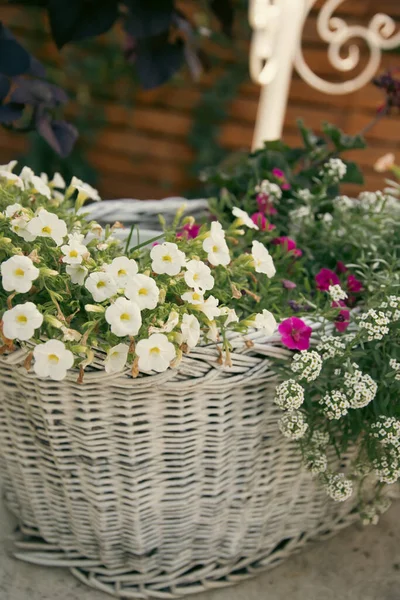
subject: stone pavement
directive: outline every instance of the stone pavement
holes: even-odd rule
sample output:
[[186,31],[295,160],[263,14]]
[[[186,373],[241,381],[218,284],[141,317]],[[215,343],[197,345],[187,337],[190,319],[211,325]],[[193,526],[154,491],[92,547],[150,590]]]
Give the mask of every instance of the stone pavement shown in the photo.
[[[340,533],[334,538],[324,543],[316,544],[301,554],[294,556],[275,569],[237,586],[193,596],[193,600],[400,600],[400,502],[397,502],[381,520],[378,526],[363,527],[354,526]],[[82,585],[67,570],[37,567],[17,561],[6,554],[5,542],[13,527],[13,520],[0,504],[0,600],[106,600],[111,597]]]

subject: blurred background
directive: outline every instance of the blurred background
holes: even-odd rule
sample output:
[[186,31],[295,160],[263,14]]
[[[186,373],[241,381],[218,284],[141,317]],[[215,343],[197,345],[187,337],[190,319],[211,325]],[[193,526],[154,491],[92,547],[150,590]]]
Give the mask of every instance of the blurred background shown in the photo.
[[[50,38],[46,18],[40,9],[1,5],[1,19],[24,45],[46,65],[49,79],[66,90],[71,98],[65,113],[79,130],[80,137],[72,154],[63,160],[34,132],[28,136],[0,129],[0,164],[17,158],[38,172],[60,170],[67,176],[72,173],[95,185],[103,198],[159,199],[171,195],[195,196],[201,193],[200,173],[207,166],[214,165],[237,151],[250,150],[260,88],[251,82],[248,73],[248,59],[250,32],[245,1],[240,2],[232,40],[216,31],[210,22],[211,16],[202,10],[200,2],[187,0],[180,3],[180,9],[200,26],[202,51],[206,68],[197,82],[184,69],[167,84],[154,90],[144,91],[137,81],[132,64],[124,59],[131,51],[117,28],[97,39],[66,46],[60,53]],[[308,126],[319,130],[322,121],[332,122],[350,134],[356,133],[369,123],[384,100],[382,92],[371,84],[356,93],[345,96],[328,96],[310,87],[294,73],[284,131],[284,140],[291,145],[299,142],[295,119],[302,117]],[[373,190],[382,187],[383,176],[373,171],[374,161],[386,152],[400,150],[399,119],[387,117],[381,120],[367,135],[368,147],[347,157],[358,161],[366,177],[366,187]],[[326,46],[319,38],[316,29],[317,10],[324,2],[318,2],[307,20],[303,35],[306,61],[317,74],[332,81],[338,81],[350,77],[336,73],[327,60]],[[400,20],[400,0],[347,0],[335,12],[349,23],[366,25],[378,10]],[[400,66],[400,52],[383,53],[381,70]],[[368,49],[361,46],[365,61]]]

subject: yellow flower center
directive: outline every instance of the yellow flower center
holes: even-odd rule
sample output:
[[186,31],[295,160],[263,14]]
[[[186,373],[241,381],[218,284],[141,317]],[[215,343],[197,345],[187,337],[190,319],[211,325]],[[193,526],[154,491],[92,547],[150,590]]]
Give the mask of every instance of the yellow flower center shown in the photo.
[[167,254],[162,257],[162,259],[164,262],[168,262],[170,263],[172,262],[172,258],[171,256]]
[[199,279],[199,274],[197,273],[196,272],[193,276],[193,280],[196,281]]
[[20,277],[24,276],[25,274],[24,270],[20,268],[18,268],[14,271],[14,275]]
[[78,253],[77,250],[71,250],[69,254],[71,258],[75,258],[78,257]]
[[98,282],[96,287],[98,288],[102,288],[105,287],[106,284],[105,283],[103,280],[101,280],[99,281]]
[[218,252],[218,246],[214,245],[212,248],[212,250],[214,253]]
[[151,347],[150,354],[156,355],[160,354],[160,348],[158,347],[153,347],[152,349]]
[[122,313],[120,317],[121,320],[124,321],[130,321],[131,317],[128,313]]
[[127,273],[125,269],[120,269],[118,272],[118,276],[121,276],[119,277],[127,275]]
[[47,234],[49,234],[50,235],[52,231],[50,227],[48,226],[46,226],[42,228],[42,233]]
[[26,316],[22,314],[17,316],[17,322],[21,323],[22,324],[28,323],[27,322],[28,320]]
[[141,296],[147,296],[148,294],[148,290],[145,288],[140,288],[138,294]]
[[111,358],[118,358],[119,356],[119,352],[115,351],[111,354]]
[[194,292],[192,296],[193,300],[197,300],[195,301],[201,300],[201,295],[199,293],[195,292]]
[[59,357],[57,355],[53,354],[49,354],[48,357],[48,361],[54,364],[58,364],[59,360]]

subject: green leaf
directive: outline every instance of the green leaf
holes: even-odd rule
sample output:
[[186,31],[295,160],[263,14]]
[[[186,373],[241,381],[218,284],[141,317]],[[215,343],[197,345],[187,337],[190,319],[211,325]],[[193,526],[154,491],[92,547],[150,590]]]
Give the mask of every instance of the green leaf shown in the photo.
[[345,176],[341,182],[348,183],[352,183],[361,185],[364,184],[364,177],[361,171],[356,163],[351,161],[344,161],[347,166],[347,171]]
[[366,147],[366,143],[362,136],[358,135],[353,136],[342,133],[344,132],[336,126],[332,124],[326,122],[322,124],[322,129],[325,135],[331,140],[335,147],[338,151],[342,151],[358,149],[362,149]]
[[308,150],[312,150],[316,148],[321,144],[321,139],[314,133],[312,129],[306,127],[302,119],[298,119],[297,124],[304,144]]

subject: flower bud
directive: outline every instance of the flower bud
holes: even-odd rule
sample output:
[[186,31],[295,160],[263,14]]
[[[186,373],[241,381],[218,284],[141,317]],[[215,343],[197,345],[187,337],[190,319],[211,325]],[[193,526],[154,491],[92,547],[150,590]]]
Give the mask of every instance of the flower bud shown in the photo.
[[105,312],[105,308],[103,306],[99,305],[86,304],[85,306],[85,310],[88,312],[100,313],[104,313]]
[[55,270],[47,268],[48,267],[44,267],[40,269],[40,274],[44,277],[54,277],[60,274],[59,273],[59,272]]
[[63,327],[63,323],[58,319],[52,315],[45,315],[44,318],[45,321],[53,327],[60,329]]

